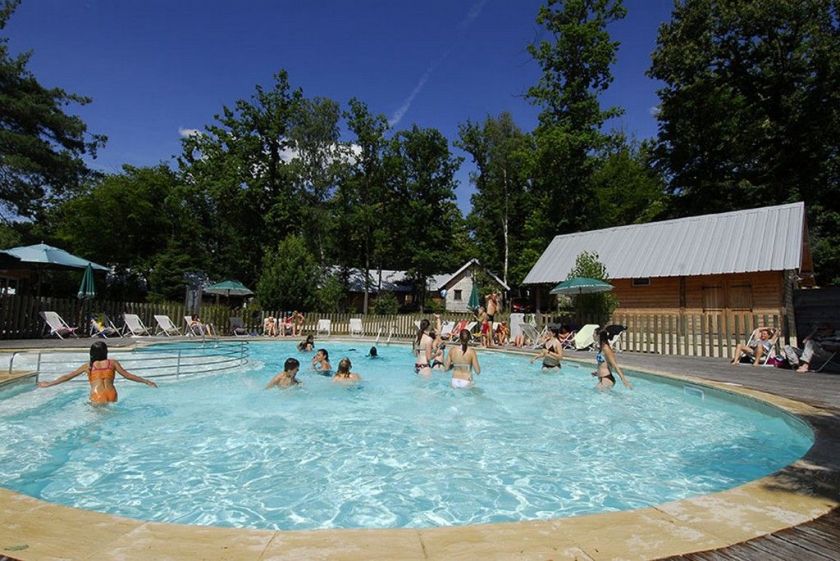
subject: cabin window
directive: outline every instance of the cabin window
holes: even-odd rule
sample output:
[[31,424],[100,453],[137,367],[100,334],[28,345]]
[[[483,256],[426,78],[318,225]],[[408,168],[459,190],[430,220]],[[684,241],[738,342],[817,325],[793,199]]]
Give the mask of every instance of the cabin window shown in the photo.
[[462,299],[462,290],[456,290],[458,289],[454,290],[454,295],[453,297],[455,301],[461,301]]
[[705,286],[702,288],[703,306],[704,311],[711,310],[721,310],[724,306],[724,292],[722,286]]
[[749,283],[744,285],[730,285],[728,294],[729,298],[728,307],[733,309],[748,310],[753,309],[752,287]]
[[651,282],[651,279],[647,277],[643,278],[633,278],[632,281],[632,286],[635,287],[643,287],[650,286]]

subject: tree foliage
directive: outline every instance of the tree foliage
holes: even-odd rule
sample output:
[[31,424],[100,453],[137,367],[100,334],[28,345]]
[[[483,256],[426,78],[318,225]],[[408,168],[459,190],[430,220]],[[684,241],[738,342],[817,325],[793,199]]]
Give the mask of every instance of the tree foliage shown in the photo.
[[659,133],[653,153],[656,166],[667,179],[671,215],[683,216],[804,200],[808,211],[817,271],[825,281],[840,282],[840,144],[836,141],[840,120],[840,11],[834,0],[772,0],[764,2],[738,2],[719,0],[687,0],[676,5],[671,22],[661,26],[649,76],[666,83],[660,90]]
[[321,270],[316,260],[304,240],[298,236],[290,235],[281,241],[275,248],[267,250],[259,279],[256,285],[256,294],[261,304],[269,310],[313,309],[317,301],[317,288],[319,283]]
[[[588,321],[596,321],[603,326],[618,305],[615,295],[609,292],[603,293],[572,295],[578,315]],[[574,266],[567,276],[567,280],[577,277],[590,278],[601,280],[608,282],[609,278],[604,264],[599,261],[599,255],[595,252],[583,251],[577,258]]]
[[[60,88],[45,88],[27,68],[31,52],[13,56],[8,49],[8,38],[0,37],[0,217],[10,220],[20,217],[34,218],[53,203],[75,193],[91,174],[83,159],[84,155],[96,156],[97,149],[104,145],[107,137],[89,134],[85,123],[78,117],[67,113],[65,108],[71,105],[85,105],[91,102],[90,98],[66,92]],[[19,0],[5,0],[0,6],[0,32],[4,29],[9,19],[19,4]]]

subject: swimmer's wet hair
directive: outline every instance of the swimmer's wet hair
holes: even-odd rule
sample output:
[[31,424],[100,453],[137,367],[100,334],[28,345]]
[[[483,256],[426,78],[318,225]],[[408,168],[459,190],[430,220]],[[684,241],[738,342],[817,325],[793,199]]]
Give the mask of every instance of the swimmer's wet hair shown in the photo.
[[287,358],[284,364],[284,371],[288,372],[295,369],[299,369],[301,363],[297,359],[293,358]]
[[92,366],[95,361],[107,360],[108,354],[108,349],[107,344],[103,341],[96,341],[91,345],[90,350],[90,365]]
[[378,352],[376,347],[374,346],[370,347],[369,356],[374,357],[378,356]]

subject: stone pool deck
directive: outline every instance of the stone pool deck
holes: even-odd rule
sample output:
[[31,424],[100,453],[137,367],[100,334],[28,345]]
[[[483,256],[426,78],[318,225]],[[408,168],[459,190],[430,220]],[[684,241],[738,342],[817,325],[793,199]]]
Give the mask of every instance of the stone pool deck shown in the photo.
[[[698,554],[697,559],[719,559],[729,546],[785,530],[821,518],[840,504],[840,375],[825,374],[797,375],[790,371],[771,368],[730,367],[724,360],[621,353],[618,362],[626,368],[706,385],[773,404],[804,419],[815,431],[816,443],[804,458],[772,475],[726,491],[632,511],[551,520],[459,527],[383,530],[329,530],[302,532],[245,530],[152,523],[59,506],[0,489],[0,555],[24,561],[63,559],[106,560],[196,559],[219,560],[277,560],[286,559],[409,560],[498,559],[549,560],[654,559],[712,550],[718,553]],[[90,339],[62,341],[0,341],[0,351],[25,348],[87,348]],[[136,345],[137,339],[110,339],[109,346]],[[592,353],[574,353],[568,358],[593,363]],[[833,552],[840,558],[840,545]],[[736,554],[735,558],[757,558]]]

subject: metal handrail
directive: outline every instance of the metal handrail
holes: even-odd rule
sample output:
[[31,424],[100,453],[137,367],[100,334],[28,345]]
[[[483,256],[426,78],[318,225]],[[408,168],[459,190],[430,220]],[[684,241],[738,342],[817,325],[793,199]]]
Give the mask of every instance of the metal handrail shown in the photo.
[[[216,342],[210,347],[204,342],[192,344],[180,342],[177,351],[168,353],[162,350],[145,348],[126,350],[114,349],[110,355],[137,354],[134,356],[119,356],[119,360],[129,366],[131,371],[152,378],[175,377],[231,370],[247,364],[250,354],[249,341],[237,341],[235,342]],[[42,374],[64,372],[66,368],[50,370],[49,365],[65,365],[67,360],[52,360],[48,357],[71,353],[78,354],[80,349],[58,349],[48,352],[38,350],[36,356],[36,383]],[[14,366],[15,359],[22,355],[32,354],[24,351],[17,351],[12,354],[9,366],[10,373]],[[150,361],[165,361],[165,364],[150,364]],[[158,372],[167,369],[175,372]],[[81,378],[73,381],[86,381]],[[49,366],[45,370],[44,365]]]

